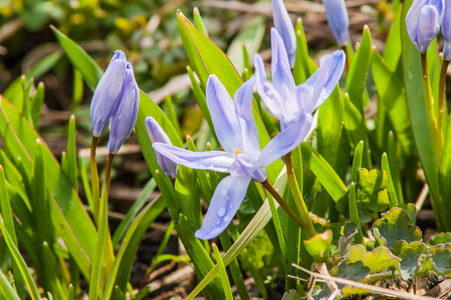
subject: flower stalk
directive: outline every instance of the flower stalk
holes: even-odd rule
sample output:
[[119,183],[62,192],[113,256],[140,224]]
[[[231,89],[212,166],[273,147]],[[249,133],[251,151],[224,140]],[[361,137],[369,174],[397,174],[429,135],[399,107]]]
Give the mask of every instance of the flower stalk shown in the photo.
[[445,110],[445,99],[446,81],[447,71],[450,61],[446,60],[444,60],[441,67],[439,86],[438,113],[438,120],[437,118],[438,126],[438,131],[440,135],[442,135],[443,127],[443,121]]
[[92,196],[93,208],[93,212],[92,212],[95,220],[98,221],[99,209],[99,182],[97,165],[96,160],[96,146],[98,138],[94,136],[93,135],[92,139],[90,155],[90,164],[91,180]]
[[435,116],[432,93],[430,83],[430,79],[428,70],[427,65],[427,54],[421,53],[422,78],[423,86],[424,99],[429,127],[431,132],[432,138],[433,143],[436,154],[437,162],[440,162],[441,155],[442,151],[443,139],[439,135],[437,123]]
[[299,187],[293,167],[292,161],[292,157],[291,152],[284,156],[287,169],[287,174],[290,187],[292,194],[298,210],[299,215],[304,222],[304,227],[300,227],[304,230],[304,234],[307,240],[313,237],[316,233],[314,227],[309,215],[309,212],[306,206],[301,192]]

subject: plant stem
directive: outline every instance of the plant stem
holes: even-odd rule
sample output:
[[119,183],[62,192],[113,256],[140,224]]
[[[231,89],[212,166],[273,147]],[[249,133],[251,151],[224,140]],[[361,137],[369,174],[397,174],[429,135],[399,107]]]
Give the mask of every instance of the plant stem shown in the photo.
[[[287,204],[282,198],[279,194],[269,182],[267,179],[266,181],[262,183],[263,187],[265,187],[279,204],[287,213],[298,225],[302,230],[306,230],[307,232],[308,226],[308,225],[306,221],[302,219],[299,218],[296,214]],[[308,237],[309,238],[312,236]]]
[[439,136],[438,132],[437,121],[435,117],[433,102],[432,91],[431,91],[429,74],[427,66],[427,55],[422,53],[421,56],[422,76],[423,86],[424,99],[429,128],[431,133],[434,148],[436,156],[437,163],[440,163],[442,150],[443,138]]
[[444,60],[441,67],[439,86],[439,93],[438,114],[438,131],[440,135],[442,135],[443,127],[443,117],[445,110],[445,99],[446,81],[447,71],[450,61]]
[[345,63],[346,73],[349,74],[349,72],[351,64],[350,60],[349,51],[347,46],[343,46],[342,49],[344,51],[346,58]]
[[309,212],[306,206],[295,175],[292,162],[292,157],[290,152],[285,157],[285,161],[287,169],[287,174],[290,188],[300,216],[305,222],[307,226],[306,228],[303,228],[306,238],[309,239],[317,234],[315,230],[313,224],[309,215]]
[[97,223],[98,219],[99,211],[99,182],[97,165],[96,160],[96,146],[98,138],[93,136],[92,139],[90,155],[90,161],[91,181],[92,195],[93,209],[93,213],[94,219]]

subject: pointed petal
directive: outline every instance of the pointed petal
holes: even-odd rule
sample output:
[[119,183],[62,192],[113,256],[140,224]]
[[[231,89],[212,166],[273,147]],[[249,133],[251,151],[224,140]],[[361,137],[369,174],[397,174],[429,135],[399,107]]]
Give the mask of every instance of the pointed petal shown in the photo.
[[244,152],[253,153],[260,152],[259,144],[258,133],[255,121],[253,117],[252,108],[252,100],[253,88],[255,80],[256,79],[252,78],[247,81],[235,92],[234,99],[234,104],[240,127],[244,149],[240,149]]
[[262,166],[266,166],[290,152],[298,146],[306,137],[308,133],[312,123],[312,116],[309,114],[305,114],[299,118],[293,123],[278,135],[270,141],[267,145],[263,150],[259,158],[259,162]]
[[291,71],[287,54],[282,38],[278,32],[275,28],[271,28],[271,41],[272,59],[271,63],[272,77],[273,86],[277,91],[283,102],[285,103],[290,96],[293,91],[295,87],[294,79]]
[[206,98],[208,107],[210,111],[212,121],[218,138],[222,146],[227,152],[232,153],[234,148],[243,149],[244,147],[241,138],[236,137],[241,137],[241,133],[233,102],[225,87],[215,75],[210,75],[207,82],[206,89]]
[[304,84],[313,87],[313,93],[312,98],[313,105],[312,110],[308,113],[312,113],[323,103],[327,100],[337,84],[342,75],[344,69],[345,63],[345,53],[341,50],[337,50],[330,55],[326,55],[321,58],[320,63],[320,67]]
[[444,59],[450,62],[451,58],[451,0],[445,0],[445,6],[443,19],[442,26],[442,33],[445,40],[443,54],[444,52]]
[[137,117],[139,102],[139,89],[135,80],[132,65],[128,62],[126,72],[123,80],[121,93],[118,98],[116,106],[113,111],[110,121],[110,134],[108,144],[110,154],[117,154],[120,148],[131,133],[135,125]]
[[208,240],[218,236],[220,234],[225,230],[233,218],[242,202],[247,191],[251,178],[247,176],[227,176],[219,183],[215,191],[201,228],[195,232],[195,236],[200,239]]
[[338,45],[342,47],[347,45],[349,37],[349,19],[346,7],[344,0],[322,0],[325,8],[327,21],[334,37]]
[[305,83],[296,87],[295,92],[295,96],[291,98],[287,103],[288,108],[283,123],[281,123],[281,130],[284,131],[295,122],[304,114],[312,114],[314,105],[314,100],[313,95],[314,89],[310,86]]
[[104,74],[98,83],[93,95],[92,102],[91,100],[90,114],[92,122],[92,132],[95,137],[99,137],[104,130],[115,106],[118,98],[121,92],[122,83],[126,70],[126,66],[127,64],[125,55],[121,50],[116,50]]
[[256,84],[256,88],[259,95],[265,104],[274,116],[276,118],[279,120],[283,120],[284,110],[284,102],[280,97],[278,93],[274,88],[272,84],[266,81],[266,75],[263,60],[259,54],[254,54],[254,61]]
[[180,148],[170,145],[157,142],[159,143],[153,143],[152,145],[155,151],[168,158],[174,162],[194,169],[202,169],[228,173],[231,166],[235,160],[234,155],[226,152],[220,151],[216,151],[196,152]]
[[290,17],[282,0],[272,0],[273,15],[275,28],[276,28],[283,41],[285,50],[289,59],[289,64],[292,69],[295,63],[296,43],[296,37],[294,28]]
[[[159,142],[167,144],[172,145],[171,141],[165,132],[156,120],[152,117],[145,117],[145,125],[150,139],[153,144]],[[159,165],[163,171],[168,177],[172,179],[176,178],[177,172],[177,164],[171,160],[164,156],[159,153],[160,152],[155,151],[157,161]]]

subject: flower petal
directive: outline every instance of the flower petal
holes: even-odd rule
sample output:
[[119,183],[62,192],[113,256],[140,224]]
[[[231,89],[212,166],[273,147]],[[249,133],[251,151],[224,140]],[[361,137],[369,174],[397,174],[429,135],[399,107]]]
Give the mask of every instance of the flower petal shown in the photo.
[[346,59],[343,50],[337,50],[330,55],[326,55],[321,58],[320,63],[320,67],[304,84],[313,87],[313,105],[312,110],[308,113],[312,113],[323,103],[327,100],[337,84],[342,75],[344,68]]
[[271,63],[272,77],[273,86],[274,86],[283,102],[284,104],[292,93],[295,87],[294,79],[291,71],[287,54],[283,41],[277,30],[275,28],[271,28],[271,41],[272,59]]
[[125,55],[121,50],[116,50],[104,74],[98,83],[93,95],[92,102],[91,100],[90,114],[92,122],[92,132],[95,137],[99,137],[104,130],[112,113],[113,109],[120,94],[122,85],[123,78],[125,74],[127,64]]
[[173,161],[173,162],[195,169],[202,169],[228,173],[231,166],[235,160],[234,155],[226,152],[220,151],[214,151],[196,152],[180,148],[170,145],[158,142],[152,144],[153,147],[157,152]]
[[266,166],[290,152],[298,146],[306,137],[308,133],[312,123],[312,116],[309,114],[304,114],[269,142],[262,152],[258,160],[262,166]]
[[442,27],[442,33],[445,40],[443,54],[444,52],[444,59],[450,62],[451,58],[451,0],[445,0],[444,4],[445,4],[444,14],[443,18]]
[[251,178],[247,176],[227,176],[219,183],[212,198],[201,228],[195,232],[195,236],[200,239],[206,240],[215,238],[225,230],[233,218],[242,202],[247,191]]
[[294,29],[293,24],[284,4],[282,0],[272,0],[273,15],[275,27],[282,38],[285,46],[284,48],[288,56],[289,60],[289,64],[292,69],[295,63],[296,43],[296,37]]
[[338,45],[342,47],[347,45],[349,37],[349,19],[346,7],[344,0],[322,0],[325,8],[327,21],[334,37]]
[[206,99],[208,107],[210,111],[212,121],[218,138],[222,146],[227,152],[232,153],[234,148],[243,149],[244,147],[241,138],[241,133],[237,116],[235,110],[234,104],[230,96],[224,86],[215,75],[210,75],[207,82],[206,89]]
[[131,133],[135,125],[137,117],[139,102],[139,89],[135,80],[132,65],[128,62],[122,85],[122,91],[118,98],[117,103],[113,111],[110,121],[110,134],[108,144],[110,154],[117,154],[121,146]]
[[[156,120],[152,117],[145,117],[145,125],[150,139],[153,144],[159,142],[167,144],[172,145],[171,141],[165,132]],[[163,171],[168,177],[172,179],[176,178],[177,172],[177,164],[171,160],[160,154],[159,152],[155,151],[157,161]]]
[[256,84],[256,88],[259,95],[265,104],[274,116],[276,118],[279,120],[283,120],[285,102],[281,98],[277,91],[276,91],[271,83],[267,82],[265,70],[263,60],[259,54],[254,54],[254,61]]
[[241,139],[242,139],[244,148],[240,150],[249,153],[255,153],[260,152],[258,133],[252,110],[252,100],[253,88],[255,80],[256,79],[252,78],[247,81],[235,92],[234,99],[234,103],[238,121],[239,121],[240,129],[242,135]]

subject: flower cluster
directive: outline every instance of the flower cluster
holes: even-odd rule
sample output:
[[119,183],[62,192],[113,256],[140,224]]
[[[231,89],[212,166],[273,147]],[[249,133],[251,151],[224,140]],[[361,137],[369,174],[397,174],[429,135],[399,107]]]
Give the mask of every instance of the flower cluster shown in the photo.
[[[415,0],[409,10],[406,16],[406,29],[411,40],[422,54],[426,54],[431,41],[435,38],[443,23],[443,34],[445,38],[445,55],[448,61],[451,57],[449,46],[446,45],[451,41],[451,34],[449,31],[450,20],[449,7],[448,10],[448,14],[445,14],[445,0]],[[447,7],[451,5],[451,1],[447,0]]]
[[139,89],[134,77],[133,69],[131,64],[127,62],[125,54],[121,50],[116,50],[104,74],[100,80],[95,90],[91,103],[90,112],[92,123],[92,132],[94,137],[99,137],[103,132],[109,120],[110,123],[110,134],[108,144],[109,154],[116,154],[135,126],[138,111],[139,101]]
[[[256,53],[254,60],[256,76],[245,82],[235,93],[233,101],[220,80],[214,75],[209,76],[206,87],[206,99],[216,133],[224,151],[195,152],[172,146],[167,138],[163,138],[161,127],[155,125],[155,120],[146,118],[146,126],[161,167],[166,174],[174,174],[174,165],[161,158],[163,156],[175,163],[196,169],[212,170],[231,174],[221,181],[215,191],[202,226],[194,235],[201,239],[212,239],[225,230],[235,214],[244,198],[250,181],[264,182],[268,179],[265,167],[292,151],[306,138],[312,123],[312,114],[317,107],[327,99],[337,84],[344,68],[345,56],[341,50],[322,58],[320,68],[303,84],[296,87],[290,69],[290,59],[283,40],[277,29],[271,28],[272,64],[272,76],[273,84],[267,82],[262,58]],[[280,122],[281,132],[267,144],[264,149],[260,149],[257,129],[252,112],[252,99],[254,86],[268,108]],[[157,136],[161,137],[158,141]]]

